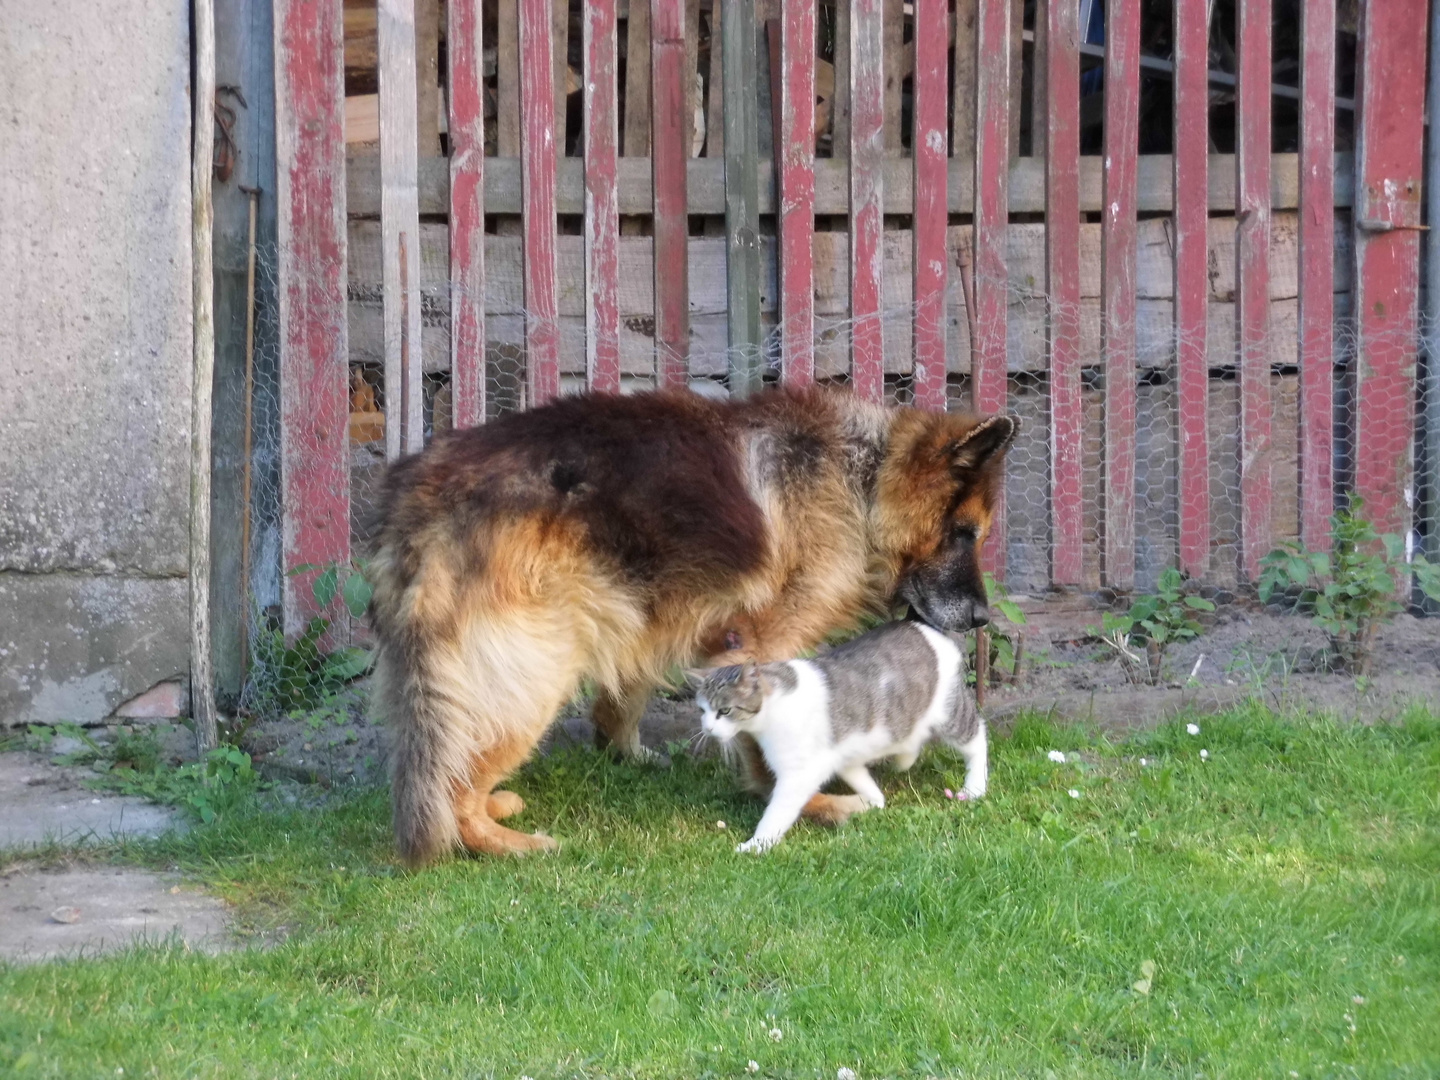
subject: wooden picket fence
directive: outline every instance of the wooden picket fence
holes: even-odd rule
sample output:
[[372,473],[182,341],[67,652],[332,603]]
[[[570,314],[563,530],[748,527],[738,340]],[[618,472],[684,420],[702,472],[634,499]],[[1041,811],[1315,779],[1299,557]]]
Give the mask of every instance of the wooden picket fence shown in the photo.
[[[537,405],[575,384],[614,392],[637,376],[664,387],[724,373],[732,393],[753,390],[765,374],[767,334],[776,342],[783,383],[843,379],[858,393],[880,401],[903,375],[910,401],[939,410],[960,402],[986,414],[1011,407],[1017,369],[1015,292],[1029,290],[1046,386],[1048,583],[1131,589],[1136,575],[1137,374],[1148,368],[1136,320],[1161,295],[1171,330],[1178,565],[1193,576],[1215,576],[1213,398],[1219,369],[1238,380],[1238,577],[1250,577],[1279,534],[1324,545],[1335,496],[1336,318],[1353,325],[1351,457],[1342,480],[1363,494],[1381,529],[1409,528],[1426,28],[1425,4],[1364,4],[1355,69],[1355,152],[1336,155],[1336,0],[1302,0],[1299,90],[1272,86],[1272,2],[1236,0],[1235,154],[1210,152],[1210,25],[1206,0],[1175,0],[1170,57],[1141,57],[1141,0],[1108,0],[1101,47],[1080,22],[1098,0],[1041,1],[1029,30],[1016,0],[447,0],[444,96],[433,83],[436,0],[379,0],[375,13],[378,154],[347,153],[347,104],[353,145],[365,110],[345,96],[347,24],[365,22],[339,0],[276,0],[276,67],[280,242],[284,561],[289,567],[351,558],[350,334],[369,335],[383,370],[387,457],[423,446],[426,370],[448,372],[449,415],[459,427],[484,422],[497,341],[523,359],[523,401]],[[1139,153],[1141,67],[1164,69],[1173,86],[1173,154]],[[1103,56],[1103,153],[1081,157],[1082,56]],[[1299,97],[1299,154],[1272,154],[1272,100]],[[564,112],[575,73],[582,107],[578,153],[566,155]],[[1288,366],[1297,382],[1295,416],[1275,416],[1275,373]],[[1297,442],[1282,492],[1275,482],[1277,424]],[[311,592],[301,577],[287,579],[286,612],[304,615]],[[838,352],[816,324],[838,313],[849,321]],[[376,267],[379,302],[360,303],[356,283]],[[1099,372],[1098,426],[1088,416],[1086,372]],[[1228,279],[1224,333],[1215,330],[1217,275]],[[900,343],[883,315],[898,303],[909,313]],[[1277,297],[1276,244],[1295,292]],[[1294,527],[1276,528],[1275,504],[1292,499]],[[1029,104],[1029,155],[1019,154],[1020,112]],[[579,71],[570,72],[568,38],[579,23]],[[990,553],[1007,552],[1003,515]],[[816,60],[821,30],[832,60]],[[696,68],[703,27],[708,63]]]

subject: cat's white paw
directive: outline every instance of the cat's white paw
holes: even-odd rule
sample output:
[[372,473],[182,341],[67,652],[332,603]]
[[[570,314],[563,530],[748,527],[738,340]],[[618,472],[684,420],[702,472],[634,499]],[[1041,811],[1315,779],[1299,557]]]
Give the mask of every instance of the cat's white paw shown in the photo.
[[987,790],[983,787],[974,788],[970,787],[963,787],[956,795],[957,800],[964,801],[971,801],[983,798]]
[[736,853],[763,853],[776,844],[779,838],[772,838],[756,836],[736,846]]

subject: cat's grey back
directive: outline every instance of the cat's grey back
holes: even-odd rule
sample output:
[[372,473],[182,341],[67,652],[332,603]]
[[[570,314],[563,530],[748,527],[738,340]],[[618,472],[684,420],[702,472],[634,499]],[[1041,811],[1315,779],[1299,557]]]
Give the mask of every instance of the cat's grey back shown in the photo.
[[[941,682],[941,656],[916,623],[902,622],[878,628],[810,661],[827,684],[832,732],[837,743],[847,736],[883,726],[897,742],[906,739],[931,706]],[[957,698],[968,699],[961,679],[944,681],[958,684]]]

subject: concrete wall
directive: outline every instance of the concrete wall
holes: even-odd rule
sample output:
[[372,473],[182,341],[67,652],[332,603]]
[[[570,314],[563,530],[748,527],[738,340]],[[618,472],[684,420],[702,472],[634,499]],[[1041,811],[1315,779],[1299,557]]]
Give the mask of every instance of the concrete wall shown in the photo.
[[189,10],[187,0],[117,0],[104,4],[0,0],[0,321],[0,724],[102,719],[124,701],[187,671],[187,532],[191,333],[189,204],[190,80]]

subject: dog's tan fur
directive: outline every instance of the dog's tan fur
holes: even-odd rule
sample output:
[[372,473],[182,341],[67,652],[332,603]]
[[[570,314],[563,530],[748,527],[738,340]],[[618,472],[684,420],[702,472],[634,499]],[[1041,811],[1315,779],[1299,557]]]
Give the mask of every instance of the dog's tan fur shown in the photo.
[[[637,724],[649,694],[675,663],[789,658],[865,614],[887,610],[906,575],[936,563],[951,528],[969,530],[979,553],[998,487],[998,463],[1014,431],[1014,421],[881,408],[845,395],[770,393],[742,403],[719,404],[684,393],[569,400],[441,440],[391,471],[374,560],[372,616],[379,641],[376,707],[394,726],[393,783],[396,839],[402,858],[418,865],[458,846],[494,854],[550,848],[551,839],[515,832],[496,823],[524,804],[494,787],[522,763],[584,678],[601,688],[595,709],[596,730],[622,753],[643,756]],[[843,820],[845,799],[823,796],[808,811],[819,820]],[[763,770],[751,769],[754,786],[764,786]]]

